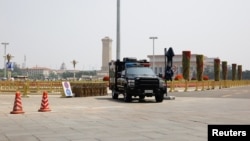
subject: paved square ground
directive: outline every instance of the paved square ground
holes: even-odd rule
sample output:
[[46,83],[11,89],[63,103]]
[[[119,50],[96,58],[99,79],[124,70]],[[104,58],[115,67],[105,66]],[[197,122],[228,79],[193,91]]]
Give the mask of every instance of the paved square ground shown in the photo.
[[[187,93],[181,92],[191,97],[176,96],[175,100],[169,100],[165,99],[162,103],[156,103],[154,97],[148,98],[146,96],[145,101],[139,101],[135,100],[130,103],[124,103],[121,95],[118,100],[113,100],[110,94],[106,96],[84,97],[61,98],[60,95],[50,94],[48,97],[50,112],[38,112],[42,102],[42,94],[32,95],[28,98],[21,97],[24,114],[10,114],[13,109],[15,98],[15,94],[0,94],[0,141],[90,141],[150,141],[154,140],[159,141],[207,141],[207,124],[250,124],[250,98],[209,97],[190,96],[191,94],[197,95],[197,92],[191,92]],[[209,91],[199,92],[198,93],[206,95],[215,95],[222,92],[222,90],[213,90]],[[234,88],[230,88],[231,91],[225,92],[225,95],[233,94]],[[244,92],[249,93],[250,88],[246,87]],[[176,93],[176,95],[181,95],[181,93]]]

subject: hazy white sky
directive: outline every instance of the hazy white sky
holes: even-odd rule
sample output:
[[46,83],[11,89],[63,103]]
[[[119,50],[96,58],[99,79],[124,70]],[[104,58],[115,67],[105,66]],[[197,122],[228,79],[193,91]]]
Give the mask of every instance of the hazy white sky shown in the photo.
[[[223,61],[228,61],[229,65],[233,63],[243,66],[243,70],[250,70],[250,2],[249,0],[120,0],[121,4],[121,58],[126,56],[135,57],[142,59],[153,53],[153,49],[152,40],[148,37],[153,36],[159,37],[155,42],[155,54],[163,54],[164,48],[173,47],[175,54],[180,54],[185,50],[190,50],[192,54],[202,54],[209,57],[218,57]],[[31,67],[38,66],[59,69],[63,61],[68,69],[73,69],[72,60],[78,61],[75,68],[81,70],[98,69],[101,67],[102,47],[101,39],[107,36],[113,39],[113,60],[116,56],[116,0],[0,0],[0,42],[9,42],[6,52],[14,56],[13,61],[19,64],[24,63],[24,56],[26,56],[26,66]],[[0,51],[0,55],[4,56],[4,47],[1,43]],[[0,67],[3,68],[3,57],[0,60]]]

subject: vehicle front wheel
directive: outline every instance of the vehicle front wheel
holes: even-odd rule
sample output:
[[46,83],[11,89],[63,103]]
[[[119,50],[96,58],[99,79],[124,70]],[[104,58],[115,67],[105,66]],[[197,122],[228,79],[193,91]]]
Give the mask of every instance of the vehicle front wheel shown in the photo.
[[139,98],[140,100],[144,100],[145,99],[145,95],[140,95]]
[[164,98],[164,94],[160,93],[157,93],[155,96],[156,103],[157,102],[162,102]]

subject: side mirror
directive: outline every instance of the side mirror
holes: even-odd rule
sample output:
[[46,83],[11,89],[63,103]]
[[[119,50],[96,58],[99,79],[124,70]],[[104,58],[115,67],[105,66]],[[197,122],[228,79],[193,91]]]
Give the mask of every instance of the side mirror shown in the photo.
[[121,77],[121,72],[117,72],[117,77]]

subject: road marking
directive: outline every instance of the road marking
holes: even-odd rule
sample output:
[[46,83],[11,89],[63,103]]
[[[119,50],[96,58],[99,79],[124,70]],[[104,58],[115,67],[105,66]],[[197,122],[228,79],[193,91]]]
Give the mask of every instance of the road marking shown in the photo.
[[67,107],[69,106],[65,107],[62,108],[64,108],[73,109],[71,108],[76,109],[106,109],[119,108],[125,108],[122,106],[104,106],[94,107],[80,106],[73,106]]
[[228,97],[233,96],[229,94],[227,95],[220,96],[223,97]]
[[123,108],[123,106],[102,106],[100,107],[91,107],[91,109],[106,109],[119,108]]

